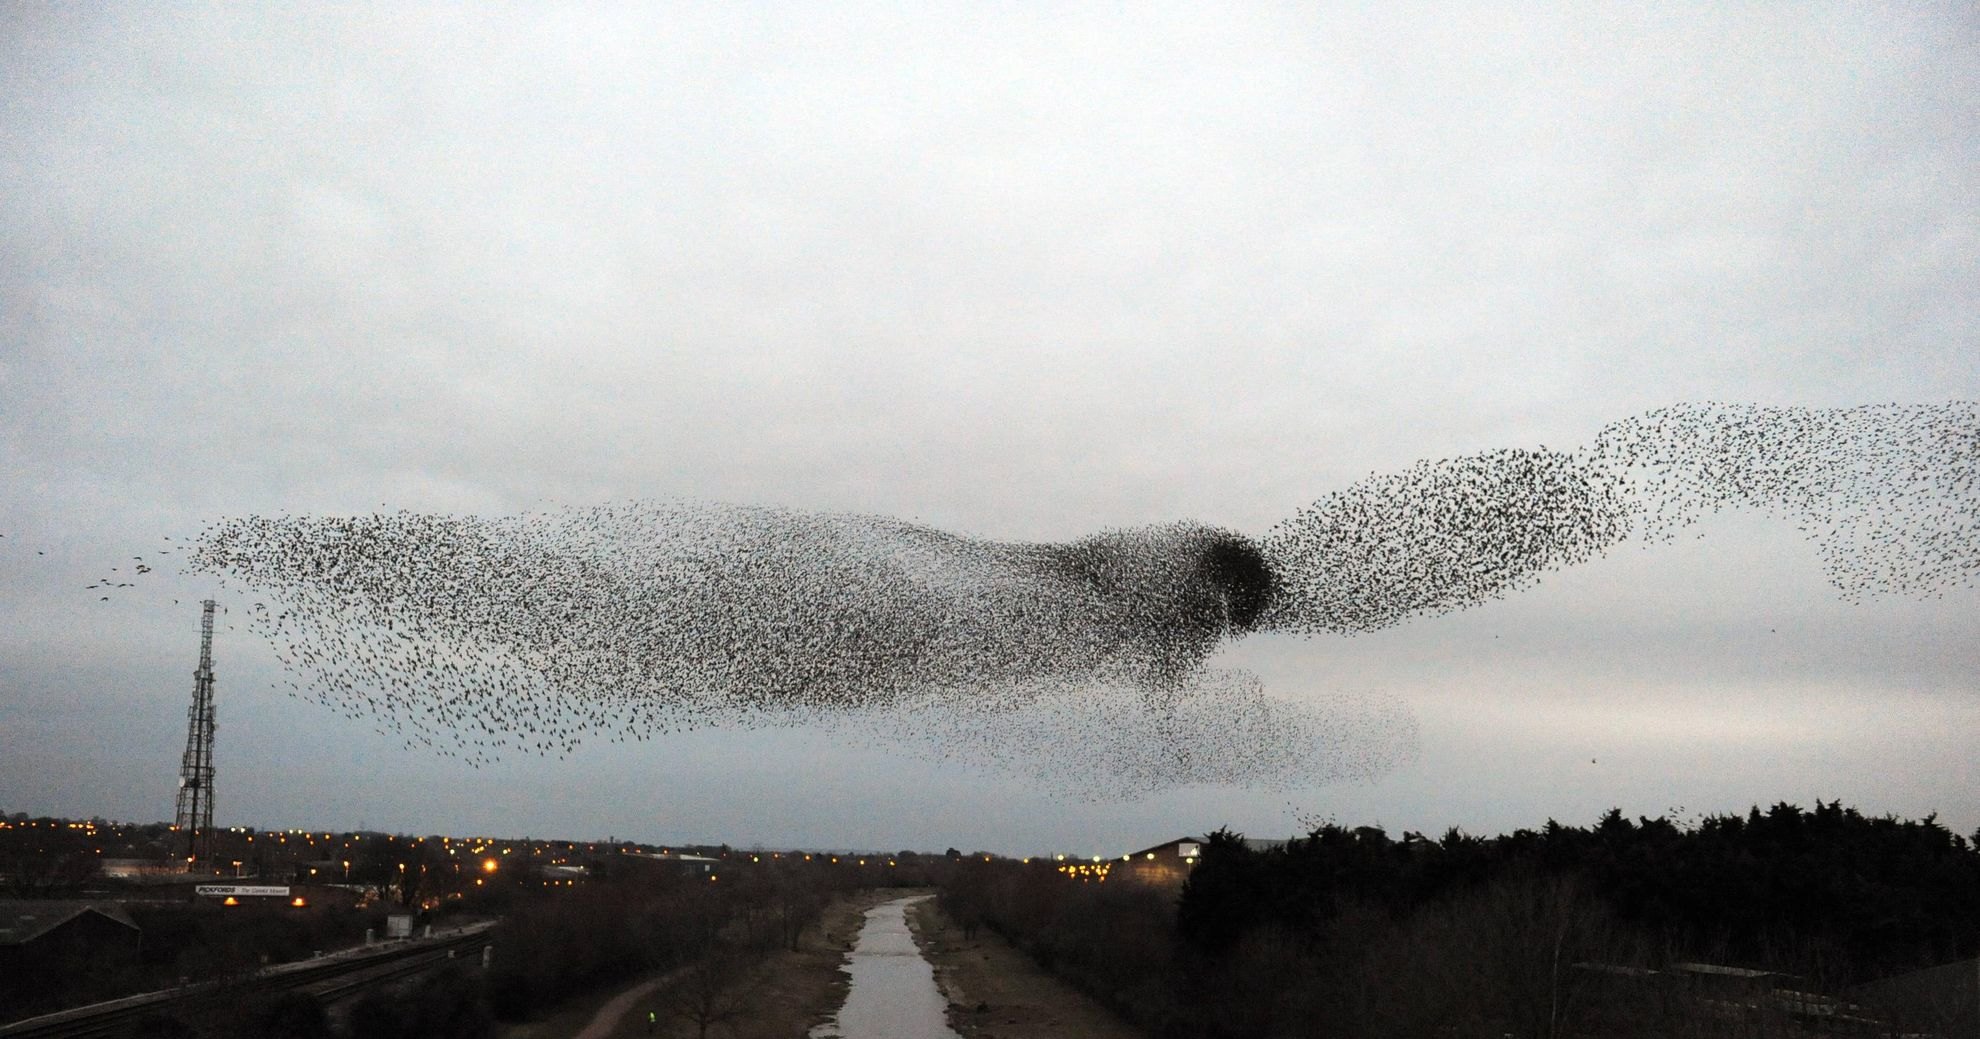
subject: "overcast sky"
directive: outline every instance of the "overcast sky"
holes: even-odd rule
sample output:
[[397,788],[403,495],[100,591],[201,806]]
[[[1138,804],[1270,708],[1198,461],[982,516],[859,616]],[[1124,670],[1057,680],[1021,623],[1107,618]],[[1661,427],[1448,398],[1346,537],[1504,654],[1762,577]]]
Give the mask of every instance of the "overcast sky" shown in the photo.
[[[889,514],[991,538],[1056,539],[1189,517],[1254,534],[1355,478],[1465,451],[1585,443],[1606,422],[1682,400],[1824,405],[1980,399],[1980,22],[1969,5],[1189,5],[745,5],[510,8],[3,4],[0,36],[0,810],[169,820],[207,581],[170,577],[104,603],[88,585],[113,567],[223,515],[411,509],[496,514],[630,498],[688,498]],[[1127,803],[1063,800],[1021,778],[796,731],[708,732],[469,770],[279,691],[272,652],[225,618],[217,639],[220,823],[784,845],[1116,852],[1223,825],[1280,837],[1315,819],[1485,833],[1602,813],[1695,815],[1815,798],[1980,827],[1980,591],[1843,605],[1789,525],[1732,514],[1676,546],[1627,546],[1498,604],[1358,638],[1254,637],[1221,655],[1291,701],[1346,693],[1404,704],[1421,725],[1420,754],[1381,780],[1278,791],[1200,785]]]

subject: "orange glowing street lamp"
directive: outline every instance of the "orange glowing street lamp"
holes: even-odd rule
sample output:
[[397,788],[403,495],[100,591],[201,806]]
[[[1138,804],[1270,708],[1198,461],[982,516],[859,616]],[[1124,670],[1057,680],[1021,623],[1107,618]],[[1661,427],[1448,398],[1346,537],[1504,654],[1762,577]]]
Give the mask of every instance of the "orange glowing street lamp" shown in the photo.
[[483,861],[482,866],[484,872],[492,874],[498,870],[498,861],[493,858],[488,858]]

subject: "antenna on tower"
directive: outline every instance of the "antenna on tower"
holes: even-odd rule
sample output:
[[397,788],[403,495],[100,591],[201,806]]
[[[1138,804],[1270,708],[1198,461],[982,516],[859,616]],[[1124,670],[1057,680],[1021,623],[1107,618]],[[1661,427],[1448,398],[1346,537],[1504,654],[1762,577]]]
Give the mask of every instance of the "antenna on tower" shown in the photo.
[[212,644],[215,601],[210,599],[202,602],[201,647],[189,717],[188,735],[180,776],[174,829],[186,837],[187,869],[191,872],[196,861],[207,857],[207,839],[212,825],[214,765],[214,678],[212,666]]

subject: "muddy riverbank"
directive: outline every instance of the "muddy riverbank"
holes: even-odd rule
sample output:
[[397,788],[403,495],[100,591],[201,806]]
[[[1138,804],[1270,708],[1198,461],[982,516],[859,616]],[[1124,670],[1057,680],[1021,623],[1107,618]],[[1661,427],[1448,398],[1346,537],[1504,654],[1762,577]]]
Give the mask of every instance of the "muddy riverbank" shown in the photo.
[[969,938],[941,911],[934,898],[914,904],[907,916],[923,955],[933,967],[937,984],[948,1003],[948,1025],[966,1039],[1145,1039],[1145,1035],[1096,1002],[1039,968],[1030,958],[986,928]]

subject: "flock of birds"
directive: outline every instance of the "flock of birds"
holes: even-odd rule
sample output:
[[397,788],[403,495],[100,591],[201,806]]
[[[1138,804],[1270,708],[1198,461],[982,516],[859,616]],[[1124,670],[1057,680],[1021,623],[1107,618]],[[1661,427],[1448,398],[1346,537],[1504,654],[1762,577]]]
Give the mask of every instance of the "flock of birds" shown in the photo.
[[[374,719],[412,743],[479,764],[512,747],[562,756],[594,730],[629,739],[709,725],[809,724],[1016,768],[1095,793],[1139,790],[1189,777],[1247,782],[1300,772],[1381,740],[1332,738],[1346,714],[1268,699],[1250,676],[1213,674],[1202,665],[1222,640],[1255,624],[1272,594],[1267,565],[1248,539],[1187,522],[1104,534],[1065,544],[1019,544],[967,538],[880,517],[689,503],[631,502],[503,518],[395,513],[348,517],[239,517],[214,524],[196,541],[191,568],[249,589],[248,624],[272,642],[296,692],[358,718]],[[1214,749],[1245,732],[1242,754]],[[1393,727],[1395,711],[1362,713]]]
[[[135,582],[127,580],[119,581],[115,575],[119,574],[119,567],[109,567],[109,574],[86,586],[84,590],[94,590],[101,589],[108,590],[135,587]],[[153,568],[144,562],[144,556],[133,556],[134,565],[128,576],[139,576],[150,573]],[[99,601],[109,601],[110,595],[99,596]]]
[[890,743],[909,736],[941,755],[1027,772],[1083,796],[1121,796],[1191,781],[1276,785],[1381,773],[1413,750],[1416,729],[1406,710],[1373,700],[1291,701],[1269,697],[1253,676],[1208,665],[1220,645],[1254,631],[1351,634],[1472,606],[1531,584],[1549,570],[1586,561],[1632,536],[1666,539],[1719,508],[1762,508],[1790,520],[1820,545],[1829,578],[1845,596],[1939,593],[1980,573],[1980,415],[1972,402],[1831,409],[1687,403],[1621,421],[1578,450],[1496,450],[1375,475],[1318,500],[1256,539],[1191,522],[1109,532],[1065,544],[1010,543],[960,536],[889,518],[696,503],[640,501],[509,517],[383,513],[359,516],[244,516],[217,522],[186,546],[186,570],[244,588],[250,625],[272,643],[297,694],[476,765],[513,748],[562,756],[595,731],[623,740],[709,725],[820,725]]
[[1311,634],[1360,632],[1480,604],[1531,584],[1547,571],[1587,561],[1633,535],[1666,542],[1698,521],[1728,508],[1758,509],[1792,523],[1818,546],[1828,579],[1849,602],[1879,594],[1934,595],[1971,582],[1980,570],[1980,404],[1952,403],[1823,408],[1693,403],[1668,407],[1609,424],[1585,448],[1569,451],[1507,449],[1417,464],[1399,473],[1377,474],[1322,499],[1267,532],[1261,545],[1279,589],[1262,626]]

